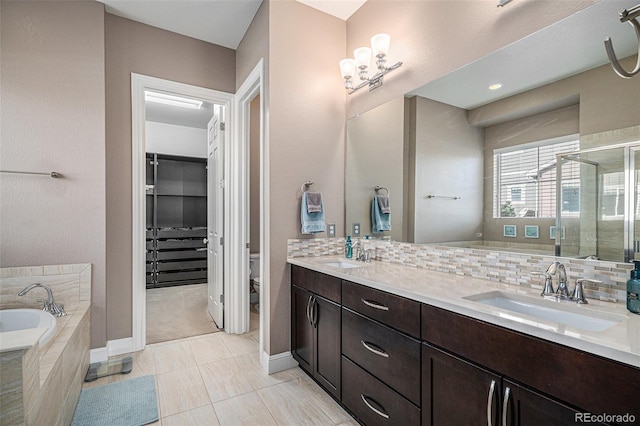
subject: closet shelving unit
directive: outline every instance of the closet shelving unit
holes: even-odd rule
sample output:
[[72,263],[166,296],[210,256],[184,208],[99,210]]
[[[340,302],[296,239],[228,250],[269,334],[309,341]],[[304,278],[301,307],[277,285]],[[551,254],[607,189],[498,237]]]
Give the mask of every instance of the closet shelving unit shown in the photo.
[[146,161],[146,233],[147,263],[146,288],[153,288],[200,283],[207,282],[207,248],[203,241],[207,231],[207,180],[206,159],[165,155],[147,152]]

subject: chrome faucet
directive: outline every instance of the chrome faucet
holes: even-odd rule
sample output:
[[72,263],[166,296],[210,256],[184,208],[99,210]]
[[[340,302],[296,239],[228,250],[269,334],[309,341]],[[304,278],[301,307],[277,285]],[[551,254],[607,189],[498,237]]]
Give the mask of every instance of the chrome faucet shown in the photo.
[[[577,280],[573,292],[570,294],[567,284],[567,276],[565,266],[557,261],[551,264],[545,273],[536,273],[536,275],[541,275],[545,277],[545,284],[541,296],[546,297],[555,297],[556,300],[561,301],[569,300],[581,304],[588,304],[584,295],[583,283],[586,282],[596,284],[602,283],[602,281],[583,278]],[[552,281],[552,276],[557,274],[558,274],[558,289],[554,292]]]
[[361,241],[362,240],[357,240],[354,246],[357,247],[356,254],[356,260],[366,262],[370,262],[370,249],[366,249]]
[[38,287],[44,288],[46,291],[48,296],[48,300],[37,300],[43,303],[42,310],[48,312],[53,315],[60,317],[61,316],[66,316],[67,314],[64,309],[64,305],[58,305],[55,303],[52,291],[50,287],[44,284],[39,283],[35,283],[26,287],[16,295],[19,296],[23,296],[27,294],[31,289]]
[[567,285],[567,279],[566,270],[564,265],[560,263],[557,267],[558,275],[558,287],[556,291],[556,294],[560,300],[565,300],[569,299],[569,291]]

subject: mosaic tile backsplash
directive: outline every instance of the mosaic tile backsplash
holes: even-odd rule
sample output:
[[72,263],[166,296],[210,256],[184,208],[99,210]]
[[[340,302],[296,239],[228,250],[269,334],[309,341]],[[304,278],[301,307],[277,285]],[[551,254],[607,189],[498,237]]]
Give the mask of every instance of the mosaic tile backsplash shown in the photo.
[[[626,283],[632,268],[630,264],[579,259],[562,258],[546,255],[535,255],[484,249],[405,243],[381,240],[366,241],[367,247],[371,249],[374,260],[466,276],[519,286],[523,286],[542,290],[544,279],[534,273],[544,272],[552,262],[557,260],[564,264],[568,275],[570,290],[575,284],[575,279],[582,278],[601,280],[602,284],[584,284],[585,297],[615,302],[626,302]],[[334,255],[343,255],[345,238],[317,238],[315,239],[289,239],[287,250],[289,257],[300,257]],[[558,279],[554,276],[554,288]]]

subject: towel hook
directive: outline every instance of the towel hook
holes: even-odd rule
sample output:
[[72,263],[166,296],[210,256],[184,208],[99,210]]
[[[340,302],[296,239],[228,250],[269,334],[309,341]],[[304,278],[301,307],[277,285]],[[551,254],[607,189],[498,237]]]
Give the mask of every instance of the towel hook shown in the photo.
[[307,181],[303,183],[300,188],[301,192],[306,192],[305,188],[307,188],[315,183],[316,182],[311,181]]
[[390,191],[385,187],[379,186],[375,186],[374,191],[375,189],[376,193],[380,191],[381,190],[385,190],[387,193],[387,195],[385,196],[389,197],[390,195]]
[[629,22],[634,29],[638,40],[638,58],[635,66],[633,70],[628,72],[621,66],[616,56],[612,43],[611,38],[607,37],[604,41],[606,51],[614,71],[621,77],[626,78],[630,78],[640,73],[640,23],[636,18],[640,16],[640,4],[630,9],[620,12],[620,23]]

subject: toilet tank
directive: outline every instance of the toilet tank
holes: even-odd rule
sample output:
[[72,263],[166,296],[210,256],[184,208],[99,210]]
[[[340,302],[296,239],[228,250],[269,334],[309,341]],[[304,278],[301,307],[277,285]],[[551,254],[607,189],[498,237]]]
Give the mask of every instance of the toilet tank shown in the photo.
[[253,279],[260,276],[260,253],[251,253],[249,257],[250,266],[250,279]]

